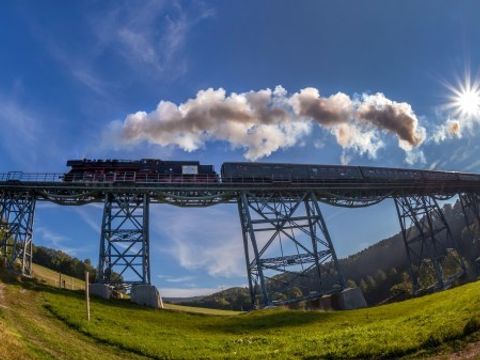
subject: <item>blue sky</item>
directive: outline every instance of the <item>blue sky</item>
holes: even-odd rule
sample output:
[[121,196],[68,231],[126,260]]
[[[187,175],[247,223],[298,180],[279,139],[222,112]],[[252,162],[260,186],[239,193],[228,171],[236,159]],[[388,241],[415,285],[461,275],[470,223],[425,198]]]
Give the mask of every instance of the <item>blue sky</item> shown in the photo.
[[[447,84],[458,87],[468,73],[474,82],[478,77],[480,50],[479,3],[474,1],[335,1],[219,1],[205,2],[163,1],[85,1],[71,2],[49,1],[5,1],[0,4],[0,171],[17,170],[63,172],[67,158],[131,158],[193,159],[218,166],[224,161],[243,161],[247,149],[259,150],[259,145],[251,140],[249,132],[237,137],[221,135],[216,127],[209,136],[192,134],[197,145],[194,151],[185,151],[186,146],[142,135],[129,142],[122,141],[115,133],[125,131],[128,116],[144,110],[146,121],[156,121],[154,111],[161,100],[172,102],[176,106],[196,97],[200,90],[224,88],[227,96],[283,86],[287,93],[281,100],[289,101],[304,88],[316,88],[325,99],[340,92],[357,104],[378,92],[395,104],[408,103],[416,120],[416,131],[423,139],[412,148],[400,147],[395,132],[362,125],[352,143],[342,144],[336,130],[304,119],[298,123],[307,128],[299,135],[284,129],[270,154],[258,160],[270,161],[389,166],[479,171],[478,113],[466,115],[450,105],[452,93]],[[151,222],[152,260],[152,279],[167,295],[188,295],[210,292],[217,288],[246,284],[240,229],[235,208],[227,206],[196,210],[162,206],[153,206]],[[35,224],[35,243],[59,248],[79,257],[97,260],[101,207],[63,208],[49,204],[39,204]],[[399,230],[392,203],[386,202],[368,209],[348,210],[323,207],[339,256],[345,256]],[[447,131],[454,122],[462,126],[455,134]],[[271,142],[271,128],[267,126],[265,131]],[[374,152],[361,146],[378,146]]]

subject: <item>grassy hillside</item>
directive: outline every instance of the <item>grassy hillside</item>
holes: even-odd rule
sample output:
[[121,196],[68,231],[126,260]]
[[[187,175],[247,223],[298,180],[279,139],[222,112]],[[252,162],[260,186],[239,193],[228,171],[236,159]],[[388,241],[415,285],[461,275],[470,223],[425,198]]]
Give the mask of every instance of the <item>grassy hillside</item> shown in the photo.
[[332,358],[397,357],[401,355],[419,356],[419,351],[429,351],[446,341],[460,339],[477,330],[480,324],[480,281],[436,294],[399,303],[354,311],[332,312],[298,311],[280,309],[260,311],[246,314],[219,316],[181,312],[182,307],[172,310],[157,311],[136,306],[121,300],[110,302],[92,298],[92,320],[89,324],[85,319],[85,306],[82,292],[62,290],[26,281],[23,285],[7,280],[3,274],[0,281],[0,359],[140,359],[145,358],[170,359],[223,358],[276,358],[280,359],[303,358]]
[[39,287],[31,282],[20,283],[0,271],[0,359],[10,360],[45,359],[94,359],[98,360],[145,359],[144,357],[137,355],[107,344],[101,344],[97,341],[74,330],[50,314],[45,308],[42,293],[50,291],[60,291],[53,288]]
[[[33,277],[41,283],[44,284],[55,287],[59,287],[60,279],[62,280],[62,287],[71,290],[84,290],[85,286],[85,282],[74,277],[69,276],[39,265],[37,264],[33,264]],[[166,309],[185,312],[215,315],[233,315],[240,314],[240,311],[235,311],[215,309],[199,307],[193,307],[181,305],[164,303]]]
[[[36,264],[32,264],[33,272],[33,276],[41,282],[50,286],[59,287],[60,273],[56,271],[50,269]],[[64,274],[61,274],[62,285],[64,280],[65,289],[76,290],[84,290],[85,285],[84,281]]]

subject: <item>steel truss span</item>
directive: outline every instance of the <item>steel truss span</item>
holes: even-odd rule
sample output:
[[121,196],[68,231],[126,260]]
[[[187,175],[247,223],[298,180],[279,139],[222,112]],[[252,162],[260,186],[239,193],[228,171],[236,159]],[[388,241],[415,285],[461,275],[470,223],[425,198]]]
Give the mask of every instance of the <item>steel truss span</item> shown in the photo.
[[[34,212],[36,201],[46,201],[65,206],[78,206],[90,203],[102,203],[104,207],[101,230],[98,272],[98,282],[113,284],[121,274],[125,284],[150,284],[149,223],[149,207],[153,204],[168,204],[181,207],[206,207],[218,204],[235,204],[238,208],[243,238],[248,282],[253,306],[260,307],[293,302],[342,291],[345,284],[336,255],[334,245],[321,210],[325,206],[360,208],[374,205],[386,199],[393,199],[397,210],[414,290],[417,294],[425,287],[446,288],[466,271],[462,258],[462,251],[451,234],[450,227],[437,202],[458,195],[468,228],[473,232],[475,222],[480,226],[480,177],[462,175],[455,181],[395,181],[391,179],[335,181],[272,181],[246,179],[218,178],[214,181],[184,182],[161,181],[148,178],[115,178],[113,182],[107,178],[64,181],[63,174],[39,174],[9,173],[0,175],[0,256],[11,267],[17,267],[25,275],[31,275]],[[292,289],[294,279],[301,289]]]

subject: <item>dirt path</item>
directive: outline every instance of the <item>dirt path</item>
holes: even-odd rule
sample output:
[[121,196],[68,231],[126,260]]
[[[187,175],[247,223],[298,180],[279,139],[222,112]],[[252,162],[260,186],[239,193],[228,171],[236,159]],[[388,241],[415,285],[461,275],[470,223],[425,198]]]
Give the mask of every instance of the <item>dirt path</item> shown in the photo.
[[4,304],[5,298],[4,294],[5,284],[1,282],[0,283],[0,308],[7,309],[9,308]]
[[471,360],[476,359],[480,359],[480,341],[476,341],[468,344],[461,350],[446,354],[435,356],[429,359],[436,360],[452,360],[467,359]]

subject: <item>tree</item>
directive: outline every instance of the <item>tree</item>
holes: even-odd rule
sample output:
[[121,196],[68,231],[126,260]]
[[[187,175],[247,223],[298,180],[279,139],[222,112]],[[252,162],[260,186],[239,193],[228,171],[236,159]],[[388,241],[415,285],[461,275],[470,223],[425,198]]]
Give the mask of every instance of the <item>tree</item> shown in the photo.
[[375,277],[376,281],[382,283],[380,282],[384,282],[387,278],[387,276],[385,272],[381,269],[380,269],[376,271]]
[[348,279],[346,283],[347,287],[350,288],[356,288],[357,286],[356,282],[354,280],[350,279]]
[[277,301],[282,301],[287,300],[287,296],[284,294],[280,292],[275,292],[272,296],[272,300]]
[[395,268],[397,267],[392,267],[389,271],[388,273],[388,277],[395,277],[398,273],[397,269]]
[[375,288],[376,287],[376,283],[373,277],[369,275],[368,277],[367,275],[367,287],[371,289]]
[[367,284],[363,278],[362,278],[360,282],[360,286],[361,290],[365,293],[367,290]]
[[290,298],[294,299],[303,297],[303,294],[299,287],[292,287],[288,292],[289,298]]

